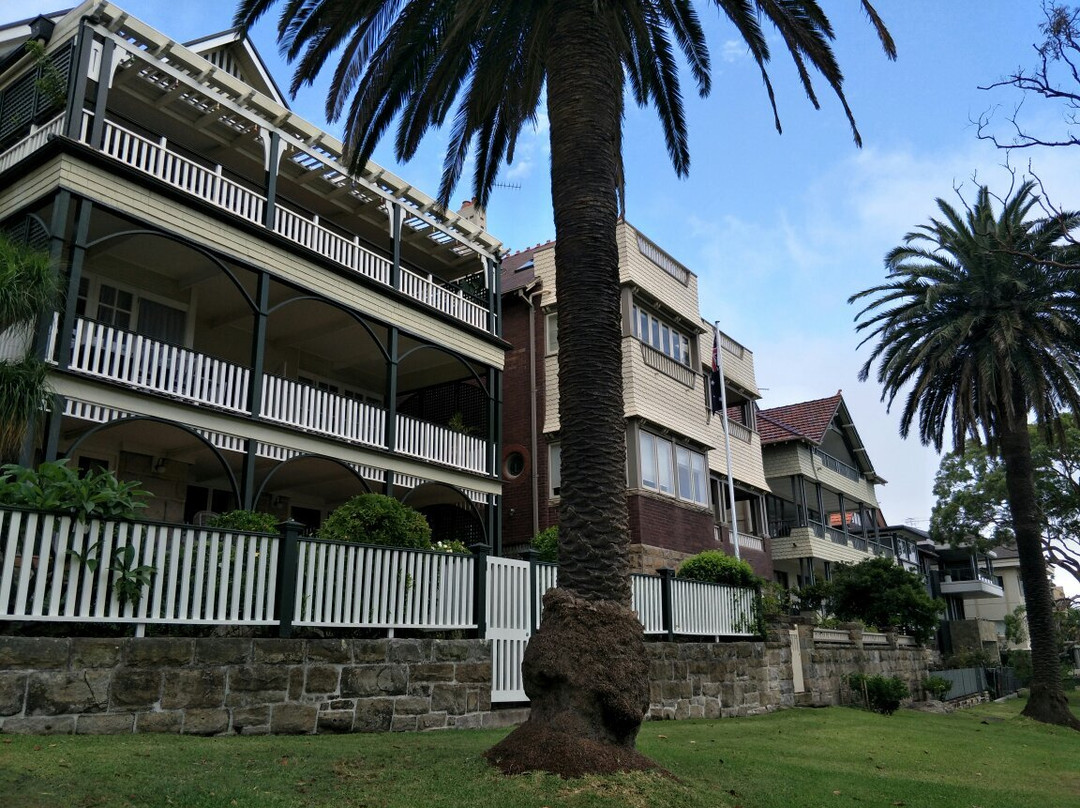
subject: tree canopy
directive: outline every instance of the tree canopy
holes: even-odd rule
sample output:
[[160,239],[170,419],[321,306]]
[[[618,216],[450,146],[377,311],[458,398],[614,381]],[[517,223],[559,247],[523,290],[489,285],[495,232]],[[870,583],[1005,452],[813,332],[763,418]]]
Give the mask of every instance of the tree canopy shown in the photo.
[[[949,453],[943,457],[935,479],[934,494],[937,500],[932,513],[930,531],[935,541],[954,544],[973,542],[986,549],[998,546],[1012,546],[1015,542],[1003,463],[999,457],[989,454],[981,444],[968,444],[962,452]],[[1055,440],[1047,442],[1045,430],[1030,426],[1035,486],[1040,511],[1043,518],[1043,548],[1050,565],[1066,572],[1080,582],[1080,430],[1072,413],[1064,413],[1054,425]]]
[[829,610],[837,617],[844,620],[859,620],[869,625],[880,628],[893,627],[910,634],[923,643],[933,635],[945,606],[943,601],[931,598],[921,577],[886,558],[870,558],[856,564],[838,564],[834,570],[828,589]]

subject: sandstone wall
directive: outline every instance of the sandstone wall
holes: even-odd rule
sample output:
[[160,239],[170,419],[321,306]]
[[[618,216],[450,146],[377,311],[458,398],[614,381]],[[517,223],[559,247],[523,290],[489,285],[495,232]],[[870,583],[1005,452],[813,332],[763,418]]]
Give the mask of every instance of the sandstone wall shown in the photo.
[[[480,640],[331,640],[206,638],[38,638],[0,637],[0,732],[42,734],[111,734],[157,732],[203,735],[233,734],[374,732],[505,726],[525,720],[527,708],[491,709],[491,644]],[[934,653],[926,649],[898,645],[892,634],[887,645],[863,646],[861,630],[852,627],[842,642],[814,642],[814,626],[793,620],[771,629],[765,642],[649,642],[651,693],[648,719],[713,718],[750,715],[798,706],[825,706],[839,703],[845,691],[841,677],[850,672],[901,676],[917,697]]]

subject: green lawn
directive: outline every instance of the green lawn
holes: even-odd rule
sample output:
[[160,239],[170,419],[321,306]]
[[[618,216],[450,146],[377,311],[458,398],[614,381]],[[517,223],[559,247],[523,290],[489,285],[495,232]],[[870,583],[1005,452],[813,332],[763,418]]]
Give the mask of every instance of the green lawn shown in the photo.
[[505,778],[489,768],[479,755],[504,733],[490,731],[338,736],[197,738],[172,736],[52,737],[0,736],[0,804],[8,808],[47,806],[327,806],[379,808],[394,806],[457,806],[502,808],[556,806],[804,808],[859,806],[930,808],[1071,808],[1080,805],[1080,733],[1043,726],[1018,716],[1022,703],[1015,700],[942,716],[903,710],[890,717],[844,708],[791,710],[754,718],[644,724],[638,746],[668,769],[676,779],[653,774],[565,781],[544,774]]

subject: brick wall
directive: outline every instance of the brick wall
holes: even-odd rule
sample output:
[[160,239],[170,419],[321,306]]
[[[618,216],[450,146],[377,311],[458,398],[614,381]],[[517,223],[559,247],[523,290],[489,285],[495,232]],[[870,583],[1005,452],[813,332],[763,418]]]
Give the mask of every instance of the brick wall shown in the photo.
[[682,505],[672,498],[642,493],[628,494],[631,537],[631,543],[664,548],[689,555],[708,549],[718,549],[714,536],[714,522],[711,510]]

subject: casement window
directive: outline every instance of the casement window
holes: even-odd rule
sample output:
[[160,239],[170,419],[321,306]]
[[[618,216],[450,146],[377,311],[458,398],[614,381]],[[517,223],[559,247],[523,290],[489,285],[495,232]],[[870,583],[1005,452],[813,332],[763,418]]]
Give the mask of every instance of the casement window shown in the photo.
[[551,497],[559,497],[561,488],[561,444],[557,443],[553,443],[549,445],[549,492]]
[[81,317],[89,316],[98,322],[118,329],[135,332],[149,338],[179,345],[183,344],[185,335],[186,313],[183,309],[139,295],[133,291],[83,276],[80,281],[76,305],[76,314]]
[[703,505],[709,504],[707,466],[704,454],[642,430],[639,435],[640,486],[687,501]]
[[558,324],[557,313],[553,311],[547,314],[545,318],[546,332],[546,352],[550,354],[558,353]]
[[632,310],[631,331],[635,337],[683,365],[691,366],[690,338],[670,324],[635,303]]

